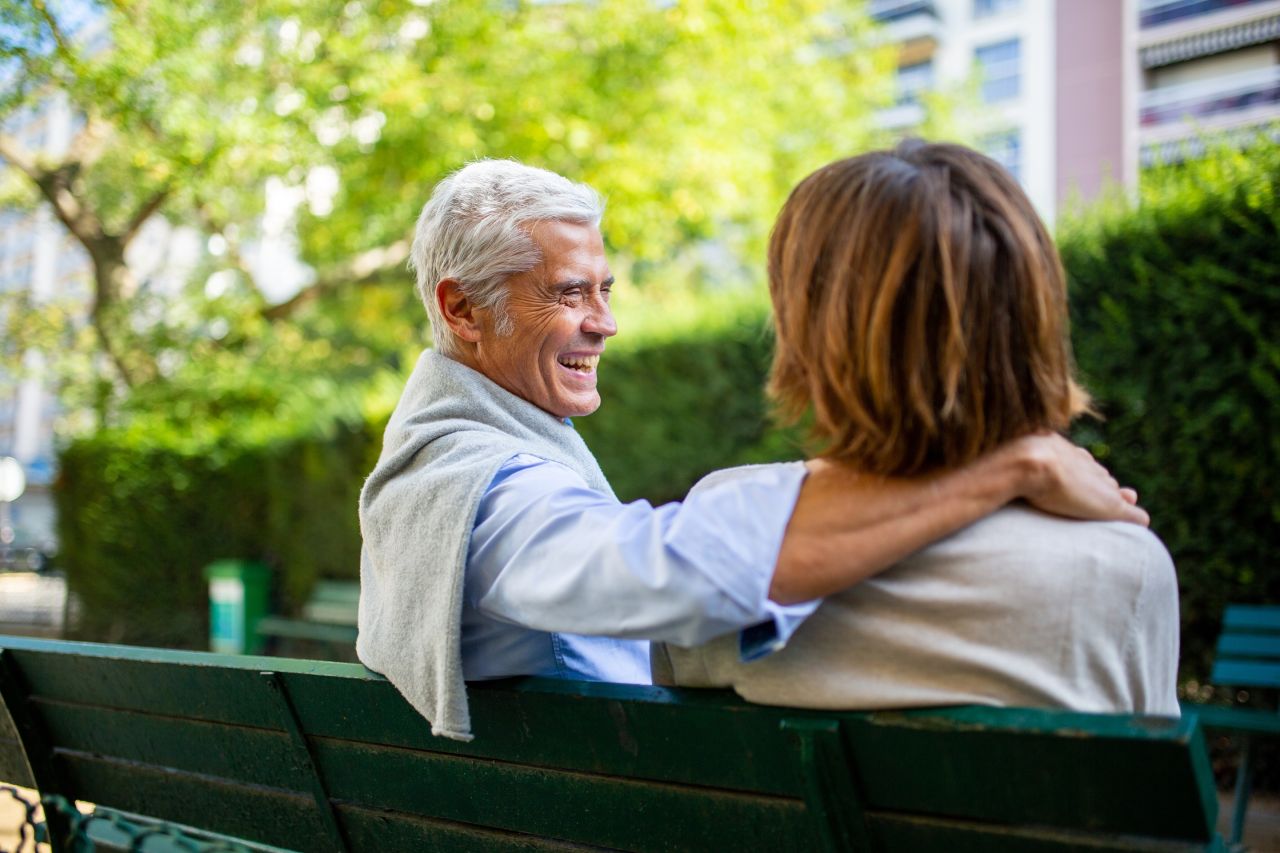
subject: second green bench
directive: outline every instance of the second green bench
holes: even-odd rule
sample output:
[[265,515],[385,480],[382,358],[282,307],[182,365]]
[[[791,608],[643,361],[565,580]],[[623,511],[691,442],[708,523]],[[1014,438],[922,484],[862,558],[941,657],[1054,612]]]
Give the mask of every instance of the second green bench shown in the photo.
[[285,648],[298,655],[298,649],[316,648],[324,656],[354,662],[354,646],[356,638],[359,584],[355,582],[320,580],[314,586],[310,597],[303,607],[300,617],[268,616],[258,620],[256,631],[269,643],[268,650]]
[[[1241,688],[1280,688],[1280,606],[1227,605],[1210,680],[1213,684]],[[1237,777],[1231,826],[1231,844],[1241,842],[1252,786],[1252,778],[1257,738],[1280,736],[1280,710],[1183,703],[1184,714],[1196,714],[1204,728],[1233,732],[1243,736],[1243,750]]]

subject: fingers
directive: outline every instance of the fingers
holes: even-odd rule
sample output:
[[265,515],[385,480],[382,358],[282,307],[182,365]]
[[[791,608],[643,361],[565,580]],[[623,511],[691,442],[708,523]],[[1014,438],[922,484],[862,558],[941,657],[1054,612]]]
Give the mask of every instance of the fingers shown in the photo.
[[1107,483],[1120,497],[1123,502],[1117,509],[1117,519],[1137,524],[1145,527],[1150,525],[1149,514],[1138,505],[1138,494],[1133,488],[1121,487],[1117,479],[1086,450],[1080,448],[1105,475]]
[[1148,528],[1150,524],[1150,519],[1148,513],[1140,507],[1126,503],[1121,503],[1116,514],[1117,520],[1124,521],[1140,525]]

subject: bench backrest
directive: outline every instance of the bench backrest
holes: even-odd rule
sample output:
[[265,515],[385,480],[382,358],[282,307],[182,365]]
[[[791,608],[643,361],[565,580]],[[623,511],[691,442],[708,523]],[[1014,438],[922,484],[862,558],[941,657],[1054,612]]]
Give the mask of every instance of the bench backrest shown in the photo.
[[1280,687],[1280,606],[1229,605],[1224,612],[1223,627],[1218,643],[1211,681],[1218,684],[1245,687]]
[[354,626],[357,620],[359,593],[359,582],[319,580],[314,586],[310,597],[303,607],[302,618],[315,622]]
[[748,705],[728,693],[524,679],[470,685],[475,741],[465,744],[431,736],[428,726],[385,680],[357,665],[207,654],[0,637],[0,692],[15,726],[0,721],[0,780],[273,845],[299,850],[545,850],[595,846],[626,850],[897,850],[930,851],[1215,849],[1216,800],[1202,737],[1194,721],[981,707],[886,713],[819,712]]

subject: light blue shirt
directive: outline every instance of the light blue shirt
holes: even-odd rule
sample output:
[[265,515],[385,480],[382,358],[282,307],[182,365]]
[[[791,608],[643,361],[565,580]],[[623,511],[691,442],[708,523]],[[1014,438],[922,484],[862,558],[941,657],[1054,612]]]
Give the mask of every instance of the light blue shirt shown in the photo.
[[739,631],[742,660],[756,659],[782,647],[801,622],[817,608],[819,601],[782,607],[767,598],[782,539],[805,475],[803,463],[762,467],[760,476],[695,486],[684,501],[656,507],[643,500],[625,504],[588,486],[580,476],[561,464],[520,453],[502,465],[480,502],[468,550],[462,620],[463,675],[467,680],[529,675],[650,684],[649,640],[693,646],[725,633]]

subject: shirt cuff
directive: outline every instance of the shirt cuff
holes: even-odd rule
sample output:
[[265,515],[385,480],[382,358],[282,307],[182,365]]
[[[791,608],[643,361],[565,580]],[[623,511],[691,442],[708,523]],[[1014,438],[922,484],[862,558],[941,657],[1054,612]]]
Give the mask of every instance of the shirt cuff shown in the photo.
[[770,601],[765,606],[771,618],[765,621],[743,629],[739,633],[739,656],[741,661],[745,663],[763,658],[783,648],[797,628],[821,605],[821,599],[790,605],[780,605]]

